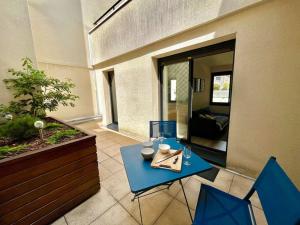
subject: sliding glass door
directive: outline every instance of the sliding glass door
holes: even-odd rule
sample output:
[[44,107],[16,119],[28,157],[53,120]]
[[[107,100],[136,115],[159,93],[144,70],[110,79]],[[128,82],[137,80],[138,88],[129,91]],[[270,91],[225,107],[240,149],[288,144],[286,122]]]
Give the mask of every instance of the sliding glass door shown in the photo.
[[178,137],[186,139],[188,143],[192,145],[196,153],[202,157],[223,166],[226,165],[227,146],[229,134],[231,97],[234,60],[235,40],[231,40],[193,50],[187,52],[183,52],[158,59],[158,64],[160,79],[161,120],[177,120],[177,133]]
[[189,104],[190,100],[189,98],[190,78],[189,72],[190,68],[189,61],[184,61],[182,62],[164,65],[162,65],[161,78],[161,82],[162,88],[161,92],[162,96],[162,100],[161,104],[162,110],[162,120],[177,120],[177,136],[181,138],[188,139]]

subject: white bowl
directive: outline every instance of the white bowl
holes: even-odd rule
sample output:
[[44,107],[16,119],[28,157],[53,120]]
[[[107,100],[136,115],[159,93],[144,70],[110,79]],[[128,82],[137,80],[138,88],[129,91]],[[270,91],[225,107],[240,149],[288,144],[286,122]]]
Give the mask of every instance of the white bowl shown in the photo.
[[150,148],[143,148],[141,151],[141,153],[143,157],[145,160],[149,160],[153,158],[154,153],[154,149]]
[[144,148],[152,148],[153,146],[153,142],[151,141],[147,142],[144,142],[143,145]]
[[170,152],[170,145],[166,144],[159,144],[159,148],[161,153],[164,154],[166,154]]

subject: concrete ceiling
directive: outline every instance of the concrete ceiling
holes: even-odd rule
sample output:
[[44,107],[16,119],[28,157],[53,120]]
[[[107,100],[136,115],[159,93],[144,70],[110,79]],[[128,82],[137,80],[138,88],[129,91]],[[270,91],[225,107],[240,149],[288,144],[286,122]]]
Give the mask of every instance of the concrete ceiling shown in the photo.
[[207,65],[209,67],[224,65],[231,65],[233,62],[233,55],[234,55],[233,51],[229,52],[228,52],[215,55],[204,57],[199,58],[195,59],[194,63],[199,63]]

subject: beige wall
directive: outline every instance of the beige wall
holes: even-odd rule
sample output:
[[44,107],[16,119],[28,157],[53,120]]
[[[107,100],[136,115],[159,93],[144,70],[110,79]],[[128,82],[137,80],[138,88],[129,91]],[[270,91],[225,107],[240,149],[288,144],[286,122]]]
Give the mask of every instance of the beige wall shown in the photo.
[[154,118],[154,113],[152,108],[157,100],[152,98],[153,86],[153,76],[154,72],[151,64],[150,57],[145,58],[141,57],[128,62],[126,62],[116,65],[114,68],[116,87],[117,102],[117,106],[119,114],[118,117],[119,121],[118,121],[120,129],[126,132],[130,132],[138,134],[145,136],[148,136],[149,130],[148,124],[150,119]]
[[37,60],[40,62],[73,66],[80,67],[87,67],[85,49],[82,18],[80,0],[29,0],[28,4],[31,22],[33,37]]
[[54,0],[50,1],[44,0],[29,0],[28,4],[34,43],[38,65],[41,69],[45,70],[47,74],[59,79],[69,78],[75,83],[76,87],[73,92],[81,97],[75,103],[75,107],[60,107],[58,111],[49,113],[49,115],[55,116],[62,119],[72,119],[80,117],[87,117],[97,114],[97,105],[92,103],[95,101],[95,89],[93,79],[93,73],[89,71],[87,63],[86,44],[85,45],[82,13],[80,0]]
[[262,1],[263,0],[213,0],[153,0],[149,1],[141,0],[132,1],[114,15],[113,18],[107,21],[98,28],[91,36],[92,41],[96,46],[93,52],[93,65],[114,57],[142,47],[191,28],[195,26],[209,22],[228,14]]
[[83,29],[85,44],[87,55],[87,61],[90,68],[90,76],[93,102],[93,106],[95,114],[101,114],[105,113],[105,108],[101,107],[105,102],[102,95],[103,91],[101,86],[102,82],[101,77],[97,71],[92,70],[92,64],[91,60],[92,60],[90,48],[90,43],[88,33],[94,26],[93,23],[115,3],[115,0],[81,0],[81,7],[82,15]]
[[117,94],[120,123],[120,129],[130,130],[141,135],[146,135],[148,121],[159,116],[158,99],[158,87],[157,72],[153,63],[153,58],[160,57],[195,48],[208,45],[225,40],[236,37],[236,46],[233,83],[233,89],[227,163],[228,167],[252,176],[256,176],[271,155],[275,156],[296,184],[300,186],[299,166],[300,154],[300,123],[299,119],[300,111],[299,61],[300,55],[300,22],[299,18],[300,2],[296,0],[274,0],[256,6],[208,24],[138,50],[99,64],[97,68],[111,67],[115,68],[117,83]]
[[205,84],[204,91],[200,92],[193,93],[193,110],[197,110],[202,108],[209,107],[212,112],[229,114],[230,110],[230,106],[224,106],[210,105],[211,78],[211,73],[215,72],[232,71],[233,58],[234,52],[230,51],[225,53],[217,54],[199,58],[194,59],[194,77],[204,79]]
[[0,97],[0,104],[5,104],[12,99],[9,91],[6,91],[5,86],[2,81],[4,78],[8,77],[7,69],[12,68],[21,68],[21,59],[25,57],[31,58],[36,65],[32,36],[30,27],[30,23],[27,5],[27,1],[11,0],[9,1],[0,1],[0,29],[1,33],[0,38],[0,51],[1,49],[0,58],[0,88],[1,92]]
[[193,103],[192,105],[193,111],[196,110],[207,107],[209,107],[210,99],[210,87],[211,73],[210,68],[206,65],[198,61],[195,61],[194,64],[194,78],[199,78],[204,79],[205,84],[204,91],[200,92],[194,92],[193,95]]
[[114,0],[81,0],[81,6],[83,23],[84,35],[86,48],[88,53],[88,64],[92,66],[92,62],[90,62],[89,42],[88,33],[94,26],[93,23],[109,9],[116,1]]
[[79,67],[65,66],[54,64],[42,63],[38,63],[39,68],[45,71],[49,75],[63,80],[70,79],[77,85],[73,90],[72,93],[79,96],[79,99],[75,103],[75,107],[68,107],[60,106],[57,111],[48,113],[49,115],[57,117],[63,119],[71,119],[83,117],[88,117],[93,115],[93,103],[91,97],[91,84],[89,79],[84,79],[85,77],[89,77],[89,71],[87,68]]

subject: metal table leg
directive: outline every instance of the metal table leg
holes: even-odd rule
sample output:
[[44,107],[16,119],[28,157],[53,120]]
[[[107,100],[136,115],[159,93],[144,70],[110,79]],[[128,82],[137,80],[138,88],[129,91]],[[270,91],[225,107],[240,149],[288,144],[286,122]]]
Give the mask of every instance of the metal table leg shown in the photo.
[[181,180],[179,180],[180,185],[181,185],[184,196],[186,203],[189,213],[192,223],[193,221],[192,214],[191,213],[188,202],[186,196],[184,188]]
[[139,209],[141,221],[141,225],[143,225],[143,220],[142,216],[141,207],[140,201],[139,199],[148,195],[150,195],[162,190],[169,189],[173,183],[172,181],[171,183],[163,184],[166,186],[168,187],[166,187],[152,192],[145,194],[145,193],[151,190],[151,189],[143,191],[141,191],[137,193],[135,193],[133,198],[131,199],[132,203],[136,198],[138,201]]
[[141,225],[143,225],[143,221],[141,209],[139,197],[137,198],[138,200],[139,209],[141,221]]

